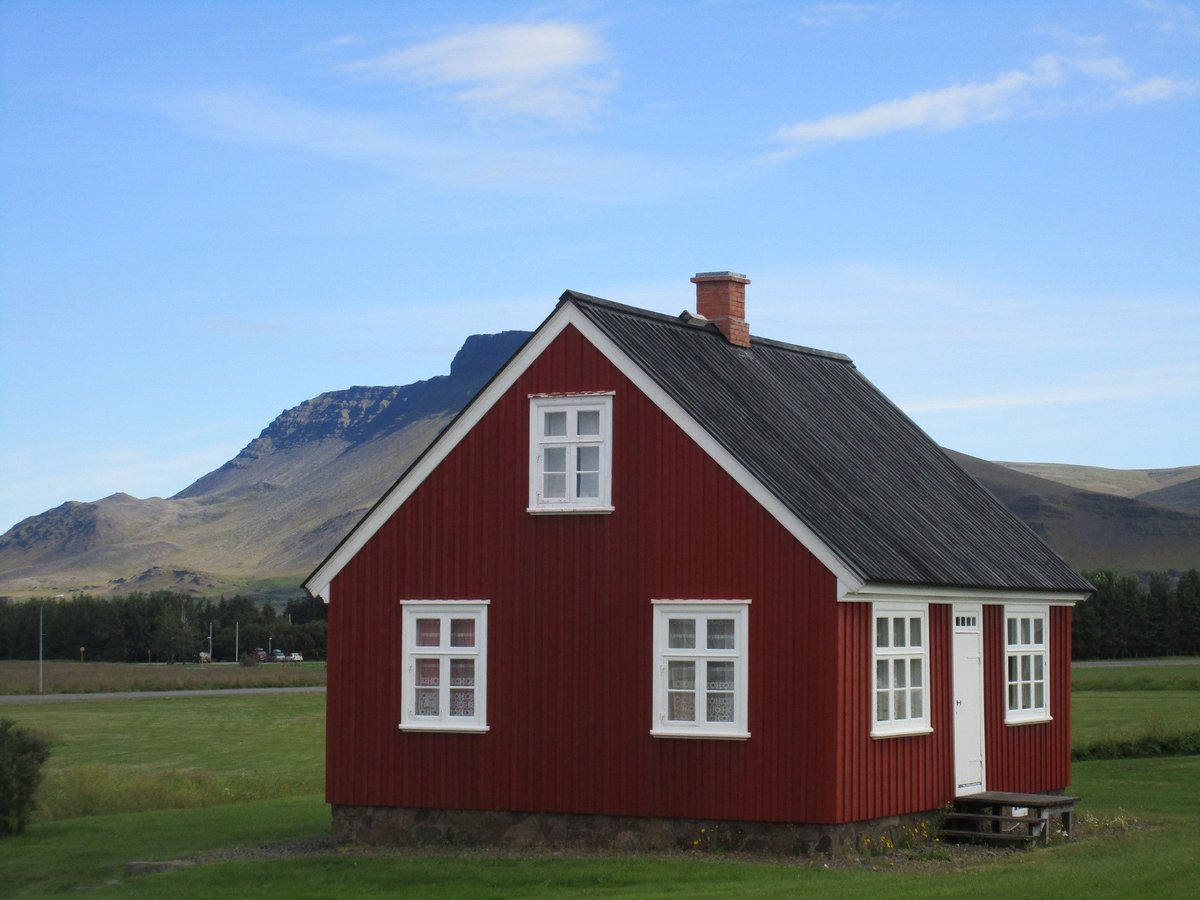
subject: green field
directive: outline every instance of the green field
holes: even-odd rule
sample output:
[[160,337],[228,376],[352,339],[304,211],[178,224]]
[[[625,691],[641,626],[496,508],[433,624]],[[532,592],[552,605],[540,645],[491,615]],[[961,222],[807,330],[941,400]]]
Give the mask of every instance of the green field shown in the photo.
[[99,700],[29,705],[0,705],[0,714],[43,732],[54,742],[45,782],[39,794],[43,816],[56,819],[106,812],[133,812],[157,809],[212,805],[318,793],[324,789],[324,694],[282,694],[249,696]]
[[326,668],[323,662],[275,663],[247,666],[232,664],[141,664],[86,662],[54,660],[43,662],[40,673],[38,661],[16,660],[0,660],[0,694],[39,694],[39,679],[45,693],[101,693],[105,692],[300,686],[320,686],[326,684]]
[[[307,694],[0,705],[0,714],[49,733],[56,740],[44,793],[48,808],[25,836],[0,842],[0,880],[6,896],[42,896],[81,889],[100,896],[248,896],[282,890],[290,896],[549,896],[580,893],[612,897],[819,896],[959,896],[969,893],[1022,896],[1189,896],[1200,864],[1200,755],[1075,763],[1072,792],[1082,796],[1077,840],[1027,852],[981,854],[966,861],[944,861],[933,844],[924,862],[887,855],[825,865],[825,860],[773,861],[697,854],[656,857],[593,855],[336,851],[328,848],[329,812],[322,799],[324,696]],[[1125,690],[1110,679],[1140,678],[1136,670],[1106,670],[1110,682],[1075,693],[1076,737],[1193,727],[1200,718],[1200,690],[1175,685]],[[137,877],[123,874],[130,860],[195,860],[190,868]],[[306,852],[298,857],[261,850],[281,842],[303,842]]]

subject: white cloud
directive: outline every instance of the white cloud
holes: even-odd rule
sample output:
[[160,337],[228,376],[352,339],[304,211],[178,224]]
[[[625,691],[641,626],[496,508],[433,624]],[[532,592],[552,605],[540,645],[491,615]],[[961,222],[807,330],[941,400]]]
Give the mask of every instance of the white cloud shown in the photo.
[[492,113],[581,124],[590,120],[613,85],[612,72],[597,73],[596,68],[607,60],[608,52],[594,28],[577,23],[545,22],[533,24],[492,24],[465,29],[432,41],[344,65],[346,71],[382,79],[404,81],[432,87],[457,86],[452,99]]
[[1132,102],[1141,103],[1168,99],[1195,88],[1194,83],[1167,78],[1149,78],[1133,85],[1127,84],[1133,77],[1128,65],[1120,57],[1092,55],[1071,57],[1047,53],[1024,68],[1004,72],[989,81],[966,83],[912,94],[905,98],[881,102],[855,112],[835,114],[782,127],[775,136],[793,147],[779,156],[792,155],[804,146],[816,143],[860,140],[906,130],[950,131],[978,124],[1034,115],[1045,115],[1080,104],[1107,105]]
[[1196,82],[1166,77],[1155,77],[1146,79],[1128,87],[1120,89],[1117,93],[1118,98],[1128,103],[1139,104],[1168,100],[1181,95],[1196,92],[1200,87]]
[[1047,385],[1025,390],[969,396],[933,398],[900,404],[907,413],[915,413],[1042,406],[1195,395],[1200,392],[1200,366],[1188,365],[1131,370],[1118,370],[1089,373],[1065,383]]
[[348,112],[307,106],[260,89],[211,91],[173,101],[165,112],[189,128],[219,140],[240,143],[288,147],[327,157],[375,166],[437,184],[470,189],[489,187],[502,190],[535,191],[608,204],[649,201],[713,176],[679,164],[645,160],[623,154],[588,150],[573,144],[550,146],[492,139],[485,146],[442,135],[402,117],[362,111]]
[[903,5],[899,3],[865,3],[835,2],[808,5],[801,10],[798,19],[801,24],[814,27],[825,27],[846,24],[860,24],[881,16],[894,17],[903,12]]
[[1168,34],[1180,34],[1194,38],[1200,37],[1200,24],[1195,13],[1187,4],[1162,0],[1138,0],[1136,4],[1156,17],[1155,28],[1161,32]]

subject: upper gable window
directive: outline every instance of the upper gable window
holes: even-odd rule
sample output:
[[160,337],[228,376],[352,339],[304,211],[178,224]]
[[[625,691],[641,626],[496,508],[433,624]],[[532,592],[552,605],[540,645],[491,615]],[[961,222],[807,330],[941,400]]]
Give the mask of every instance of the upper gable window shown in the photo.
[[530,512],[611,512],[612,395],[607,393],[554,396],[534,396],[530,398]]
[[1005,722],[1010,724],[1051,720],[1049,680],[1049,619],[1047,606],[1031,607],[1008,606],[1005,611],[1006,679],[1007,693]]

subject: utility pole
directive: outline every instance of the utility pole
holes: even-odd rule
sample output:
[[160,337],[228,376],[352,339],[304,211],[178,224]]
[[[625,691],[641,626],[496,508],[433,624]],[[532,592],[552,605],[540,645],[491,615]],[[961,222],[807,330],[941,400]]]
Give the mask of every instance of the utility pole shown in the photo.
[[235,620],[235,661],[240,662],[240,622]]
[[208,640],[209,662],[212,663],[213,632],[213,623],[210,619],[210,626]]

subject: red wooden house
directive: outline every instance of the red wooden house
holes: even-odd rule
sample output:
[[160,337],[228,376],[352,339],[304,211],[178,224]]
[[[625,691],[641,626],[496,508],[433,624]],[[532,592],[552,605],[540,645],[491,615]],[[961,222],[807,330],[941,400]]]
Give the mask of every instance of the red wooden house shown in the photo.
[[697,275],[698,312],[674,318],[567,291],[549,318],[308,579],[306,588],[329,603],[327,794],[340,836],[372,840],[477,842],[534,834],[549,840],[600,840],[632,833],[678,843],[708,822],[761,841],[800,833],[805,848],[842,826],[937,810],[961,795],[990,790],[1051,792],[1069,784],[1071,609],[1091,587],[871,385],[845,356],[749,336],[744,310],[745,277],[729,272]]

